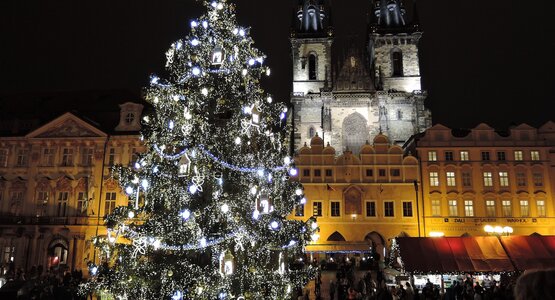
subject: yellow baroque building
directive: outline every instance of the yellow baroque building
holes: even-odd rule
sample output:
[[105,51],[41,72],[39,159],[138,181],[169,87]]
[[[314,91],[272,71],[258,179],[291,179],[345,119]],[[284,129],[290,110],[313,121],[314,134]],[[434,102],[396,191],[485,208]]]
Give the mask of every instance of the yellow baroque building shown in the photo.
[[481,124],[470,130],[453,130],[438,123],[422,134],[413,136],[405,145],[406,151],[411,151],[417,155],[420,161],[423,207],[423,234],[428,237],[431,232],[442,233],[447,236],[475,235],[487,235],[483,228],[487,225],[507,230],[498,232],[500,234],[528,235],[536,233],[543,235],[555,235],[555,204],[553,199],[555,184],[555,123],[549,122],[537,129],[525,124],[513,127],[507,132],[496,131],[486,124]]
[[138,133],[143,105],[128,102],[120,105],[119,124],[116,110],[114,123],[104,127],[87,118],[68,112],[22,135],[16,135],[3,133],[0,137],[0,277],[11,269],[27,270],[33,266],[41,266],[46,269],[82,270],[86,276],[87,261],[95,261],[95,252],[91,242],[92,237],[104,234],[103,217],[111,212],[116,206],[127,205],[127,197],[110,175],[110,166],[116,164],[130,164],[133,160],[134,154],[142,151]]
[[315,215],[320,229],[319,240],[308,246],[306,250],[313,253],[351,253],[369,252],[371,246],[379,255],[384,255],[389,240],[397,236],[417,236],[423,222],[418,218],[420,205],[417,200],[418,196],[415,189],[419,174],[418,160],[413,155],[405,155],[402,148],[392,144],[385,135],[379,134],[373,140],[372,144],[367,143],[361,147],[359,156],[347,149],[342,155],[336,157],[336,150],[328,144],[325,148],[324,141],[318,136],[313,137],[310,144],[298,149],[294,162],[299,171],[296,177],[304,186],[306,203],[297,207],[291,218],[306,220]]

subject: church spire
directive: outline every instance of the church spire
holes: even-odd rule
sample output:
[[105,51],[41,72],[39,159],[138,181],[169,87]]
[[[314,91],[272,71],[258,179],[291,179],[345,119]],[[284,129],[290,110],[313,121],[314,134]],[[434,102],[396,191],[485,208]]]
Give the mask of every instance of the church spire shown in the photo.
[[298,2],[295,19],[293,23],[293,34],[297,36],[315,36],[313,37],[325,36],[331,33],[331,24],[329,12],[329,6],[326,0],[298,0]]
[[406,10],[404,6],[403,0],[372,0],[372,6],[371,27],[373,32],[380,31],[393,31],[406,28],[407,24]]

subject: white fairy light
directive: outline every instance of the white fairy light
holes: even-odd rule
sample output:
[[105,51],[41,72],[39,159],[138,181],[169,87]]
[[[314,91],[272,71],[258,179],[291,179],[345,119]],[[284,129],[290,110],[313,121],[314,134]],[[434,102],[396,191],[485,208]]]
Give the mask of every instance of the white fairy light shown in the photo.
[[200,69],[198,67],[194,67],[192,70],[193,75],[197,76],[198,75],[200,74]]
[[253,219],[258,220],[260,213],[258,210],[254,210],[253,215]]
[[221,211],[224,213],[228,213],[229,211],[229,206],[227,204],[223,204],[221,207]]
[[217,8],[218,10],[222,10],[223,8],[223,4],[222,3],[218,3]]
[[279,223],[276,221],[272,221],[270,224],[271,228],[275,230],[279,228]]
[[172,130],[174,129],[174,121],[172,120],[170,120],[168,126],[169,129]]
[[318,224],[315,222],[314,221],[311,225],[311,227],[314,231],[315,230],[318,228]]
[[180,213],[180,215],[183,219],[184,220],[188,220],[191,214],[189,210],[186,209]]
[[305,197],[304,197],[300,200],[300,204],[304,205],[304,203],[305,205],[307,201]]
[[300,189],[296,189],[295,192],[297,196],[303,195],[302,194],[302,189],[298,188]]
[[191,25],[192,28],[194,28],[198,26],[198,23],[195,21],[191,21],[190,25]]
[[206,237],[205,239],[204,237],[200,239],[200,246],[202,247],[206,247],[207,243]]
[[194,39],[192,40],[191,41],[191,45],[195,46],[199,45],[199,40],[198,39]]
[[189,187],[189,191],[191,194],[195,194],[197,191],[198,190],[196,185],[192,185]]
[[245,76],[247,75],[248,71],[245,69],[242,70],[242,75]]
[[239,145],[240,143],[241,145],[241,141],[240,137],[236,137],[235,142],[235,144]]
[[267,101],[268,103],[272,103],[273,101],[273,99],[270,95],[268,98],[267,96]]
[[251,59],[253,58],[249,59],[248,63],[251,67],[252,66],[255,64],[255,59]]
[[239,31],[239,35],[243,37],[244,35],[245,37],[245,33],[244,29],[240,29]]
[[270,76],[271,74],[271,69],[269,68],[267,68],[266,72],[266,76]]
[[148,189],[149,185],[149,182],[145,179],[143,179],[141,183],[141,185],[145,190]]
[[292,176],[296,176],[298,173],[297,169],[293,168],[291,170],[290,168],[289,174]]
[[256,187],[252,187],[250,190],[250,192],[252,195],[256,195],[257,191],[257,188]]
[[233,34],[237,35],[239,33],[239,29],[238,28],[234,28],[232,32],[233,32]]
[[207,21],[203,21],[202,24],[202,25],[206,30],[208,27],[208,22]]
[[127,217],[131,219],[135,217],[135,213],[133,211],[129,211],[128,215],[129,216]]
[[126,192],[126,194],[130,195],[134,194],[134,190],[131,186],[127,186],[125,190]]
[[203,88],[201,91],[202,95],[207,96],[208,94],[208,89],[207,88]]

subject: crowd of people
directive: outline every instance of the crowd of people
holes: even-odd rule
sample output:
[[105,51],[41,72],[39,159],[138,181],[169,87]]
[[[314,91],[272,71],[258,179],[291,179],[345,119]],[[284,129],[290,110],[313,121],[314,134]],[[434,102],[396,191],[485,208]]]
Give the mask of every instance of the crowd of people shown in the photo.
[[0,299],[11,300],[68,300],[81,300],[86,298],[77,295],[78,285],[84,281],[83,275],[81,271],[71,271],[60,268],[50,268],[45,270],[42,266],[32,266],[29,270],[25,271],[21,269],[9,269],[3,277],[4,285],[0,290]]

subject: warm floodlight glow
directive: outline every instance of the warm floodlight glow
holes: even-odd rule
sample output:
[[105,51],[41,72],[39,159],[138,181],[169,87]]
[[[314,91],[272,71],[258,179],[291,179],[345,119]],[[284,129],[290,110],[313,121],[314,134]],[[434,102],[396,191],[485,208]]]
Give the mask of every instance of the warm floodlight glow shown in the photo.
[[445,234],[442,232],[435,232],[433,231],[429,233],[429,236],[432,237],[443,237]]

